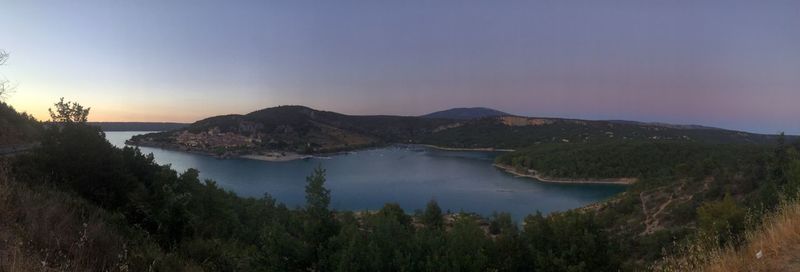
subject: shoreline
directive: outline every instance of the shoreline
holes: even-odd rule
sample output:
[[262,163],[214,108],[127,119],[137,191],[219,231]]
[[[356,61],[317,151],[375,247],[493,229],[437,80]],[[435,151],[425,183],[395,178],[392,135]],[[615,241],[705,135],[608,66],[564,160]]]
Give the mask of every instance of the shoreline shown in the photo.
[[[308,159],[323,156],[339,155],[366,149],[375,148],[375,146],[370,147],[358,148],[352,150],[344,151],[315,154],[302,154],[293,152],[277,151],[273,151],[268,154],[223,154],[221,155],[201,150],[197,150],[171,143],[162,143],[150,142],[132,141],[129,139],[124,142],[127,145],[142,147],[156,148],[173,151],[183,152],[214,157],[218,159],[226,159],[235,158],[275,162],[283,162]],[[491,152],[512,152],[516,150],[510,149],[482,148],[455,148],[424,144],[412,144],[433,149],[449,151],[468,151]],[[392,146],[392,143],[387,146]]]
[[292,152],[269,152],[272,154],[223,154],[221,155],[205,151],[189,149],[173,144],[168,144],[144,142],[137,142],[126,140],[125,144],[128,145],[140,147],[156,148],[171,151],[182,152],[213,157],[219,159],[230,159],[234,158],[265,161],[274,162],[283,162],[306,159],[316,157],[313,155],[305,155]]
[[529,170],[533,173],[525,173],[521,172],[513,167],[505,165],[495,163],[492,165],[498,168],[517,177],[527,178],[531,178],[543,182],[553,183],[572,184],[603,184],[626,185],[631,185],[637,182],[637,178],[617,178],[595,179],[558,179],[554,178],[544,177],[540,175],[533,170]]
[[280,155],[274,156],[276,155],[252,154],[242,155],[238,156],[238,158],[254,160],[274,162],[283,162],[313,158],[316,156],[298,154],[296,153],[288,153],[288,152],[284,155]]
[[499,152],[513,152],[516,150],[512,149],[508,149],[486,148],[455,148],[438,146],[434,145],[424,144],[419,144],[419,145],[435,149],[449,151],[478,151]]

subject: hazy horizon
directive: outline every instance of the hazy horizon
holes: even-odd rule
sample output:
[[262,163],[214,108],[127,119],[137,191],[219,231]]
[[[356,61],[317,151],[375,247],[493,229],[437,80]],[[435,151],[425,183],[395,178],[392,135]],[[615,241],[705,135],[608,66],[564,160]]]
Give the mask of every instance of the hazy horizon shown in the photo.
[[613,5],[591,1],[516,1],[494,2],[464,1],[406,1],[398,3],[350,1],[325,2],[299,1],[146,1],[110,3],[105,1],[11,1],[5,4],[0,23],[7,34],[0,36],[0,48],[12,55],[0,73],[17,86],[8,103],[41,119],[48,119],[47,110],[60,97],[92,107],[91,121],[191,122],[218,114],[241,114],[277,105],[300,105],[352,115],[397,115],[416,116],[456,107],[486,107],[524,116],[694,124],[753,132],[800,134],[800,1],[678,1],[662,2],[614,1]]

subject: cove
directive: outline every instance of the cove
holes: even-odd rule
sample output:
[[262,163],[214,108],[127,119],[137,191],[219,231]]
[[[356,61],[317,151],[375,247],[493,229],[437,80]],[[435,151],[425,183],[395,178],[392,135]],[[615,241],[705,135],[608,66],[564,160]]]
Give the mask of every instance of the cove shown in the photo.
[[[333,209],[359,211],[380,209],[385,203],[394,202],[410,213],[418,209],[423,209],[428,200],[435,199],[443,210],[473,212],[486,216],[495,211],[510,212],[518,221],[528,214],[540,211],[545,214],[579,207],[606,199],[625,190],[626,186],[603,184],[567,184],[547,183],[527,178],[518,178],[495,168],[492,163],[498,152],[454,151],[439,150],[421,146],[398,145],[387,147],[363,150],[338,155],[283,162],[273,162],[244,159],[219,159],[208,156],[155,148],[139,147],[144,154],[153,153],[157,164],[169,164],[179,173],[191,168],[199,170],[201,178],[214,180],[218,185],[243,197],[260,197],[267,194],[290,207],[301,206],[305,201],[304,194],[305,178],[320,164],[327,172],[326,187],[331,190]],[[135,135],[148,132],[106,132],[106,138],[116,147],[123,147],[126,140]]]

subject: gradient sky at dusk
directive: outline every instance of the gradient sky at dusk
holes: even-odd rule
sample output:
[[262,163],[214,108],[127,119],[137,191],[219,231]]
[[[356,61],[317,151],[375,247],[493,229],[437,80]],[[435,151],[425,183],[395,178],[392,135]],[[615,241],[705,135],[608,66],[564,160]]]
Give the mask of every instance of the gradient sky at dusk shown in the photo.
[[800,1],[639,1],[232,1],[3,1],[0,19],[0,48],[12,54],[6,66],[0,68],[0,73],[18,86],[7,102],[46,120],[46,109],[62,96],[93,108],[90,119],[100,121],[192,121],[213,115],[246,112],[275,105],[298,104],[350,114],[382,114],[417,115],[456,106],[486,106],[521,115],[601,119],[618,119],[699,124],[766,133],[786,132],[800,135]]

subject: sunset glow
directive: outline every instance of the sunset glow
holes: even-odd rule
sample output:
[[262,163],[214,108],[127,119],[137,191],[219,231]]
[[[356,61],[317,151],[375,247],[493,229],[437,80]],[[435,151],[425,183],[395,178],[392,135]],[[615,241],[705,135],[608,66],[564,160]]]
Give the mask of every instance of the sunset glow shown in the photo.
[[598,1],[473,1],[399,1],[391,5],[380,1],[239,1],[235,2],[161,1],[108,2],[104,1],[55,1],[45,4],[13,0],[2,6],[0,48],[12,54],[0,73],[18,86],[7,102],[42,119],[47,119],[47,108],[61,96],[92,107],[92,121],[193,121],[218,114],[241,113],[278,105],[295,104],[350,114],[382,114],[417,115],[457,106],[485,106],[521,115],[594,119],[613,119],[698,124],[765,133],[800,132],[800,1],[661,1],[656,4],[639,1],[618,1],[614,6]]

